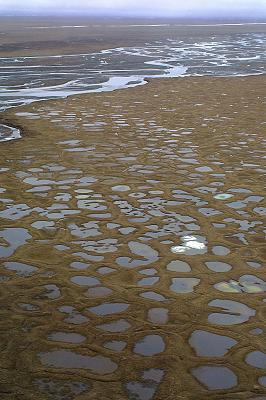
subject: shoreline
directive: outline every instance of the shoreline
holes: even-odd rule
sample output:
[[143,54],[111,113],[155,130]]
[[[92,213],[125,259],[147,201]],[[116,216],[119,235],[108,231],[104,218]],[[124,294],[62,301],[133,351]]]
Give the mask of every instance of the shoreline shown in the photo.
[[[27,104],[23,104],[18,106],[11,107],[0,113],[0,125],[6,125],[12,128],[15,128],[19,130],[22,136],[19,138],[8,140],[0,140],[0,143],[10,142],[10,141],[22,139],[25,132],[25,128],[22,128],[21,125],[14,123],[14,115],[21,109],[29,109],[35,104],[46,102],[60,101],[60,100],[64,101],[68,99],[82,96],[103,95],[103,97],[105,93],[111,93],[124,90],[128,90],[138,88],[146,84],[142,83],[133,86],[117,88],[110,91],[103,91],[105,90],[99,92],[95,91],[86,92],[82,93],[53,98],[48,98],[33,100]],[[189,80],[197,79],[213,80],[234,79],[238,79],[260,77],[266,77],[266,73],[262,73],[260,74],[239,75],[235,76],[216,76],[218,77],[210,76],[188,76],[168,77],[167,75],[159,77],[160,76],[150,77],[144,77],[142,81],[152,85],[153,81],[176,80],[184,79]]]
[[[10,141],[22,139],[22,130],[19,126],[14,124],[12,121],[6,120],[1,118],[1,114],[0,117],[0,144],[7,142],[11,142]],[[1,138],[1,127],[4,131],[6,128],[11,130],[11,135]],[[16,135],[15,136],[15,137],[12,136]]]

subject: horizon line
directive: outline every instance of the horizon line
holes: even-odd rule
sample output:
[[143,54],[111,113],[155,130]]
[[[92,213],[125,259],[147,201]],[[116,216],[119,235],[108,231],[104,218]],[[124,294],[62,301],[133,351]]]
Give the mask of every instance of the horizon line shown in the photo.
[[239,21],[243,21],[245,20],[248,22],[252,20],[255,22],[258,21],[266,21],[266,15],[261,17],[257,16],[249,17],[245,15],[241,16],[231,16],[221,15],[219,16],[214,14],[206,16],[200,15],[196,16],[188,15],[179,15],[174,16],[166,15],[158,16],[160,15],[150,15],[152,16],[136,14],[135,15],[123,14],[100,14],[96,13],[91,14],[77,13],[46,13],[0,13],[0,17],[49,17],[49,18],[53,16],[58,18],[59,17],[65,18],[66,17],[92,18],[96,18],[111,19],[111,18],[118,19],[124,18],[133,19],[146,19],[150,20],[154,19],[167,20],[214,20]]

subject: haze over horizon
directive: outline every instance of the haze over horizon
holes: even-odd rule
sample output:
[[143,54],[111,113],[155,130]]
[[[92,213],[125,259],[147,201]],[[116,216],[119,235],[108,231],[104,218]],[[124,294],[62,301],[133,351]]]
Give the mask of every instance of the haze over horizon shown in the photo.
[[197,18],[204,18],[249,19],[266,19],[266,0],[233,0],[217,0],[219,1],[204,0],[199,4],[199,0],[189,0],[185,1],[177,0],[140,0],[75,0],[74,5],[72,0],[4,0],[0,0],[0,14],[5,16],[10,15],[37,15],[73,16],[126,17],[148,17]]

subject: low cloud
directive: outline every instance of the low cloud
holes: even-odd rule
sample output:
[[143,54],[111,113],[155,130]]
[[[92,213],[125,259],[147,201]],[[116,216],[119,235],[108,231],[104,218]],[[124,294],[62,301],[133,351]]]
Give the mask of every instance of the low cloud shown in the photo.
[[214,16],[219,17],[223,16],[230,17],[241,17],[245,16],[266,18],[266,4],[265,0],[219,0],[217,1],[205,0],[125,0],[32,0],[0,0],[0,14],[52,14],[58,15],[59,14],[104,15],[150,16],[164,17],[171,16],[182,17],[186,16],[193,17],[203,17]]

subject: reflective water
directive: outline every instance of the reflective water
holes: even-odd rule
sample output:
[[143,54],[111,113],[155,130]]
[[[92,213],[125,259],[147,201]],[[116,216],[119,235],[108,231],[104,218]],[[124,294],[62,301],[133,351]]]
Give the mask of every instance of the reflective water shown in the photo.
[[17,262],[5,262],[4,264],[4,268],[16,272],[18,275],[23,276],[29,276],[37,272],[38,270],[39,269],[33,266]]
[[65,318],[64,321],[71,324],[78,325],[83,324],[89,321],[89,319],[76,310],[74,307],[70,306],[62,306],[58,309],[61,313],[68,314],[68,317]]
[[213,255],[214,254],[220,256],[225,256],[229,254],[231,250],[226,247],[221,245],[217,245],[212,248]]
[[148,312],[148,320],[154,324],[157,325],[157,324],[160,325],[166,324],[168,321],[168,314],[169,310],[165,308],[150,308]]
[[213,324],[225,326],[230,325],[240,324],[244,322],[249,320],[252,316],[255,316],[256,312],[255,310],[242,303],[230,300],[223,300],[217,299],[210,302],[209,306],[223,309],[218,313],[211,313],[208,318],[209,322]]
[[217,261],[209,261],[205,263],[208,269],[214,272],[227,272],[231,270],[232,268],[232,266],[226,263],[221,262]]
[[266,387],[266,376],[263,376],[259,378],[258,381],[261,386]]
[[76,353],[72,351],[66,350],[53,350],[49,352],[40,353],[39,356],[41,363],[47,366],[58,368],[69,369],[85,369],[89,370],[93,373],[103,375],[112,373],[117,369],[117,365],[110,359],[106,357],[100,356],[87,356]]
[[60,289],[57,285],[53,284],[47,284],[49,285],[44,285],[45,292],[42,295],[42,297],[46,297],[50,299],[57,299],[61,297],[61,293]]
[[75,276],[71,278],[71,282],[72,282],[78,285],[83,286],[95,286],[100,284],[100,281],[96,278],[83,275],[79,276]]
[[201,237],[195,236],[183,236],[185,237],[181,237],[181,239],[183,243],[181,245],[177,246],[173,246],[171,247],[171,251],[178,254],[179,253],[187,255],[192,255],[203,254],[207,252],[207,247],[205,243],[205,239]]
[[205,365],[207,366],[202,366],[192,369],[192,373],[199,382],[203,385],[210,390],[223,390],[232,388],[237,385],[237,376],[229,368],[217,365]]
[[1,124],[0,125],[0,142],[2,141],[4,142],[21,138],[21,133],[19,129],[7,125]]
[[250,365],[254,367],[262,369],[266,369],[266,353],[264,353],[260,351],[253,351],[246,356],[245,361]]
[[189,293],[194,291],[194,287],[195,287],[200,284],[200,279],[196,278],[172,278],[172,284],[169,289],[176,293]]
[[259,328],[255,328],[249,331],[249,333],[253,335],[260,335],[264,332],[263,329]]
[[[0,95],[0,110],[11,106],[15,106],[46,98],[61,98],[76,94],[92,92],[105,92],[146,84],[145,78],[152,77],[203,76],[237,76],[263,74],[264,70],[265,54],[263,44],[265,33],[256,33],[234,34],[220,33],[207,36],[203,34],[189,37],[182,40],[177,38],[147,43],[142,47],[115,48],[94,53],[46,56],[0,57],[0,84],[2,88]],[[0,142],[21,137],[19,132],[1,124]],[[198,172],[208,173],[213,171],[210,166],[202,166],[197,168]],[[38,114],[32,113],[26,113],[27,118],[38,119]],[[58,120],[58,115],[55,111],[52,115],[54,122]],[[19,116],[25,116],[24,112]]]
[[266,291],[266,282],[265,282],[261,279],[253,275],[244,275],[240,277],[238,281],[232,280],[228,282],[220,282],[215,285],[214,285],[217,290],[224,292],[239,293],[243,292],[250,293],[262,293]]
[[148,292],[144,292],[140,294],[141,297],[152,300],[161,302],[162,301],[166,301],[167,299],[162,295],[158,293],[150,291],[146,291]]
[[97,306],[89,308],[88,311],[94,314],[101,315],[109,315],[119,313],[125,311],[129,306],[129,304],[123,303],[104,303]]
[[0,232],[0,239],[4,240],[3,244],[1,241],[0,250],[0,256],[4,258],[10,257],[19,247],[24,245],[30,238],[31,240],[31,235],[29,234],[27,229],[21,228],[7,228],[1,231]]
[[173,260],[166,267],[168,271],[175,272],[190,272],[191,270],[191,269],[190,265],[186,262],[178,260]]
[[82,335],[72,332],[53,332],[48,335],[48,340],[54,341],[56,342],[75,343],[77,344],[80,343],[84,342],[86,339],[86,337]]
[[106,342],[104,345],[105,348],[119,352],[120,352],[126,347],[127,343],[122,341],[109,341],[111,342]]
[[189,342],[191,346],[195,351],[198,356],[205,357],[221,357],[225,355],[233,346],[237,344],[237,341],[229,337],[216,334],[208,331],[197,330],[192,333],[190,337]]
[[147,335],[135,344],[134,351],[137,354],[145,356],[152,356],[163,352],[165,348],[165,344],[163,339],[158,335]]
[[[261,77],[235,80],[184,79],[152,83],[127,93],[123,90],[103,95],[71,97],[66,101],[33,103],[20,118],[31,133],[18,142],[4,144],[1,151],[0,186],[0,210],[1,304],[0,311],[1,349],[0,356],[7,389],[19,388],[22,381],[26,397],[31,398],[34,391],[57,399],[75,399],[75,390],[72,381],[87,385],[89,393],[80,393],[86,398],[100,392],[101,398],[167,398],[170,386],[172,398],[187,397],[189,391],[196,397],[237,397],[239,392],[249,393],[248,398],[261,397],[265,389],[258,381],[263,376],[265,319],[264,223],[262,214],[263,150],[265,139],[262,133],[266,117],[260,110],[264,85]],[[233,199],[221,199],[213,197],[220,193],[234,195]],[[245,206],[237,208],[227,206],[234,201]],[[210,391],[224,388],[225,392],[217,393]],[[69,390],[69,397],[64,397],[63,390]],[[197,373],[194,369],[209,367]]]

